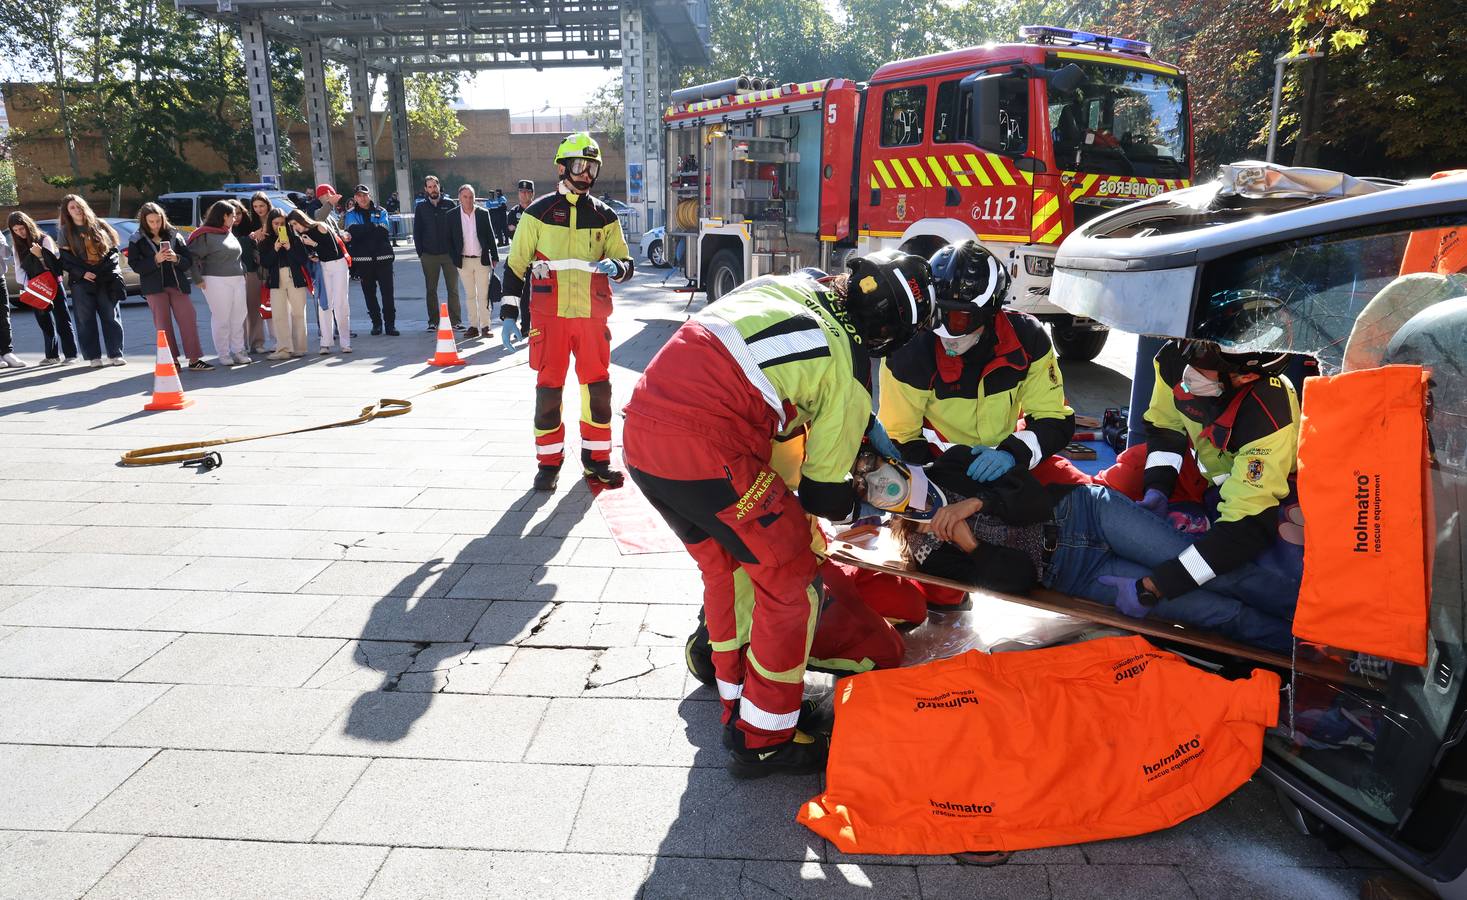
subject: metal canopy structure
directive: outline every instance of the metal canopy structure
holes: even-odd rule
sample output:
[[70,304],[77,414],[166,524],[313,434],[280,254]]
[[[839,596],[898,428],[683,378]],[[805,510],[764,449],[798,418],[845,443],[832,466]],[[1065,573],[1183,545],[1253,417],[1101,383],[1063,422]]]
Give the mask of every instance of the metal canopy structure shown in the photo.
[[[314,173],[318,182],[330,181],[334,170],[326,118],[324,60],[338,62],[348,67],[357,150],[356,168],[363,176],[374,171],[367,82],[374,72],[387,76],[388,115],[393,127],[394,164],[400,196],[411,197],[403,75],[414,73],[597,66],[622,68],[627,135],[628,183],[649,188],[638,205],[660,207],[661,150],[657,124],[671,87],[674,67],[706,65],[710,56],[707,0],[559,0],[555,3],[520,0],[174,0],[179,8],[239,26],[250,89],[251,110],[261,177],[279,178],[279,159],[267,44],[282,43],[301,48]],[[644,222],[652,222],[656,210],[648,208]]]

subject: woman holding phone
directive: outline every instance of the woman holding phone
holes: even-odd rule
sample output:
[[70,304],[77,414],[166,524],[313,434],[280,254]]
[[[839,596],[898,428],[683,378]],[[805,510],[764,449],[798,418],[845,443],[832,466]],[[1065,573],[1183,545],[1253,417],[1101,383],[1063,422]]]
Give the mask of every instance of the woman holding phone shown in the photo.
[[102,355],[104,343],[110,366],[126,365],[123,355],[124,335],[119,306],[126,293],[120,272],[119,236],[111,226],[97,217],[85,199],[75,193],[64,196],[59,210],[60,250],[59,259],[66,272],[77,319],[78,336],[82,352],[92,368],[103,367]]
[[162,207],[158,203],[146,202],[139,208],[138,225],[128,249],[129,265],[140,276],[141,290],[152,312],[154,329],[166,333],[170,349],[176,361],[181,350],[178,335],[182,335],[182,350],[189,360],[188,368],[193,371],[208,371],[214,367],[203,360],[188,274],[192,260],[182,235],[170,224]]
[[245,210],[245,216],[235,230],[235,234],[241,243],[246,281],[246,344],[250,353],[264,353],[265,349],[268,325],[260,313],[263,286],[266,280],[265,273],[258,257],[258,247],[265,238],[272,207],[269,197],[262,191],[256,191],[251,196]]
[[319,299],[320,355],[330,355],[334,329],[342,353],[352,354],[349,315],[349,272],[344,245],[330,224],[309,219],[303,212],[297,210],[290,213],[287,220],[300,241],[320,263],[322,272],[321,284],[315,285]]
[[267,215],[264,236],[258,245],[261,277],[271,292],[272,321],[276,338],[276,350],[270,356],[271,361],[302,357],[307,344],[306,311],[308,298],[306,272],[308,257],[304,246],[292,229],[287,226],[287,213],[273,208]]

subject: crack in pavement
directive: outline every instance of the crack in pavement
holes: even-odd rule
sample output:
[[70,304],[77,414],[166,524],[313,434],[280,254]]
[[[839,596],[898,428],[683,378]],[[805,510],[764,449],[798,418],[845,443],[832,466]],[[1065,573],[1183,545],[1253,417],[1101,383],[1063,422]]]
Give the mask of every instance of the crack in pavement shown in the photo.
[[561,605],[561,601],[553,601],[549,609],[543,612],[526,637],[529,638],[536,636],[548,625],[550,619],[559,609]]

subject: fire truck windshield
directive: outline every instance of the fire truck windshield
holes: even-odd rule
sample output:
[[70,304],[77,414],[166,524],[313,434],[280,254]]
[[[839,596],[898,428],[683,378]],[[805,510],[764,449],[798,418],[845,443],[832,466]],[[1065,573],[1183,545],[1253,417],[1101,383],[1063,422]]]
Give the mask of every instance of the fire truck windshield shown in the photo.
[[1049,110],[1056,162],[1061,169],[1102,174],[1163,178],[1184,178],[1189,176],[1186,87],[1181,77],[1131,67],[1090,62],[1080,64],[1086,80],[1071,93],[1051,92]]

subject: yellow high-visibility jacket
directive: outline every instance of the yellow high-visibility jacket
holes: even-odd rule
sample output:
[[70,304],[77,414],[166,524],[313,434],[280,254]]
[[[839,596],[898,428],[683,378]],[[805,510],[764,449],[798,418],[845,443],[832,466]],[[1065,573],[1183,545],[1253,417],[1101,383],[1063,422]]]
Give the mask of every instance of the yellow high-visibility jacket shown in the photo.
[[[522,329],[528,334],[532,315],[606,319],[612,310],[611,281],[626,282],[634,273],[634,264],[617,215],[610,207],[593,197],[559,190],[539,197],[525,209],[516,229],[507,258],[501,319],[520,318]],[[606,258],[616,262],[617,272],[610,276],[574,268],[556,268],[555,262],[573,260],[594,263]],[[539,260],[552,264],[544,278],[532,275],[532,265]]]
[[[1018,464],[1030,469],[1068,444],[1074,432],[1074,413],[1065,400],[1063,382],[1050,340],[1039,321],[1023,313],[1002,311],[977,345],[959,357],[946,357],[937,337],[931,331],[920,334],[881,365],[879,419],[908,462],[924,465],[934,459],[922,433],[924,426],[933,429],[945,442],[996,447],[1010,453]],[[1016,428],[1021,417],[1026,421],[1023,431]]]
[[1194,452],[1202,474],[1220,488],[1218,518],[1209,532],[1181,556],[1158,567],[1151,577],[1163,596],[1177,596],[1249,561],[1277,538],[1278,506],[1292,491],[1291,477],[1297,468],[1300,409],[1295,389],[1284,376],[1267,376],[1236,389],[1229,387],[1220,398],[1195,397],[1181,387],[1185,364],[1177,341],[1168,341],[1155,358],[1156,381],[1146,414],[1147,452],[1144,485],[1170,495],[1187,451]]

